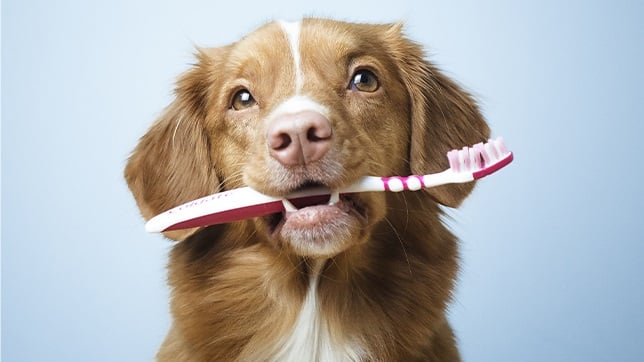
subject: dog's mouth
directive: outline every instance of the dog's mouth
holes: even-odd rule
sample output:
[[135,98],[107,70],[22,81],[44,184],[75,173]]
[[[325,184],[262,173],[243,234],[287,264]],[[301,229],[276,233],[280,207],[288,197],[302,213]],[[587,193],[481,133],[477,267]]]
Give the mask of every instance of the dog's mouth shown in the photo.
[[[291,198],[283,198],[282,201],[285,211],[269,215],[266,218],[270,227],[271,234],[275,234],[286,221],[295,218],[300,218],[306,215],[309,222],[302,221],[306,224],[313,223],[318,224],[324,222],[324,217],[326,213],[333,213],[339,211],[343,213],[350,214],[357,218],[362,222],[367,223],[367,211],[365,206],[358,198],[356,194],[341,194],[337,191],[330,191],[330,193],[321,195]],[[327,188],[322,184],[309,182],[290,193],[290,194],[309,189]],[[300,225],[306,227],[310,225]]]
[[[368,224],[368,209],[365,203],[355,194],[341,194],[333,189],[329,194],[296,198],[286,198],[282,200],[285,211],[269,215],[264,218],[268,226],[270,235],[289,244],[303,254],[309,255],[316,254],[332,254],[336,252],[351,239],[355,239],[357,233]],[[307,183],[301,187],[297,188],[293,193],[314,188],[326,188],[326,186],[318,183]]]

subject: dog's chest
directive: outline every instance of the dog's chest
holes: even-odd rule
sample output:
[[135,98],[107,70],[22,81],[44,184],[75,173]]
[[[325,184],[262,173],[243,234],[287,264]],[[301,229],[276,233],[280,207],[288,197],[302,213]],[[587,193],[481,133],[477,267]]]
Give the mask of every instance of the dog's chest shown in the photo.
[[310,287],[297,319],[291,333],[282,345],[279,351],[274,358],[274,361],[294,362],[309,361],[323,362],[328,361],[361,361],[365,353],[358,344],[339,339],[339,336],[331,335],[328,322],[320,309],[317,293],[317,286],[319,274],[316,270],[312,277]]

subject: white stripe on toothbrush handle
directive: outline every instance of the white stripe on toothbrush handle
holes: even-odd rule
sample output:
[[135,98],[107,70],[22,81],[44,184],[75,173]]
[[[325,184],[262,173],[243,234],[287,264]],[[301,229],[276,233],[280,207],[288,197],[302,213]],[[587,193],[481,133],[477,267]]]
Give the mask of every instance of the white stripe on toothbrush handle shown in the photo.
[[399,192],[404,190],[415,191],[419,190],[424,187],[423,177],[416,175],[412,175],[404,177],[402,176],[382,177],[382,181],[385,186],[385,191]]
[[339,190],[340,193],[343,194],[365,192],[372,192],[385,191],[386,187],[383,181],[383,177],[371,176],[364,176],[352,184],[346,187]]
[[437,174],[419,175],[413,175],[405,177],[401,177],[397,176],[393,177],[382,178],[382,181],[385,185],[385,191],[399,192],[402,191],[417,191],[419,190],[452,183],[462,183],[475,180],[471,172],[455,172],[450,169],[446,170]]
[[471,172],[454,172],[451,168],[439,173],[426,175],[413,175],[404,177],[400,176],[383,177],[369,176],[363,177],[351,185],[340,190],[342,194],[366,192],[376,192],[383,191],[388,192],[415,191],[451,183],[463,183],[475,180]]

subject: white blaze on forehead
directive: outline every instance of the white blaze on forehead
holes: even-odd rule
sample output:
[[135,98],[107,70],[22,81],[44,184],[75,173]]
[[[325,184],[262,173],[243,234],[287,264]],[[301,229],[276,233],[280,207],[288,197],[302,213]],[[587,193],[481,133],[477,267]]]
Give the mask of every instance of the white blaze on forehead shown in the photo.
[[274,109],[267,118],[269,121],[284,114],[293,114],[305,111],[314,111],[328,118],[329,116],[329,112],[328,108],[307,96],[297,95],[286,100]]
[[279,23],[287,37],[289,41],[290,47],[291,52],[294,64],[295,76],[295,94],[299,94],[302,88],[303,80],[303,75],[301,71],[300,63],[299,40],[300,36],[301,22],[287,22],[281,21]]

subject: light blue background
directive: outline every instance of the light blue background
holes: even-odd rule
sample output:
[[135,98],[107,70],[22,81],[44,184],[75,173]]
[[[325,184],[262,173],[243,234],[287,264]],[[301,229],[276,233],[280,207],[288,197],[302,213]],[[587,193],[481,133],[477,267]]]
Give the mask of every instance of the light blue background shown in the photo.
[[451,212],[450,224],[462,240],[462,272],[450,315],[466,361],[641,361],[644,355],[644,249],[642,180],[644,125],[644,7],[640,1],[402,1],[352,3],[347,1],[155,1],[5,0],[2,5],[2,361],[151,361],[169,325],[165,271],[166,256],[171,244],[157,235],[144,234],[143,223],[121,176],[128,153],[170,99],[174,78],[191,64],[193,45],[211,46],[228,44],[271,18],[294,19],[307,14],[370,22],[406,20],[408,35],[427,46],[433,60],[478,97],[495,134],[502,135],[517,155],[514,165],[482,182],[462,209]]

